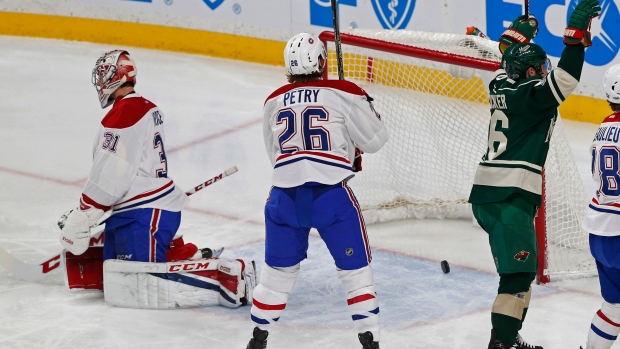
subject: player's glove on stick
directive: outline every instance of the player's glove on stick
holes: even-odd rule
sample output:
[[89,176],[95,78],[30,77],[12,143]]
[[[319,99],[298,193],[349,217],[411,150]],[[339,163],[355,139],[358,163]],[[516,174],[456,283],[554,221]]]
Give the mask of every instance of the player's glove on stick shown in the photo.
[[598,0],[580,0],[569,19],[568,25],[564,32],[564,45],[576,45],[583,44],[586,48],[592,45],[591,35],[589,31],[592,18],[597,17],[601,10]]
[[362,155],[364,152],[357,148],[355,148],[355,156],[353,164],[352,169],[353,172],[357,172],[362,171]]
[[499,47],[501,54],[511,45],[515,43],[528,43],[536,36],[538,29],[538,20],[532,15],[522,15],[516,18],[501,36],[499,40]]

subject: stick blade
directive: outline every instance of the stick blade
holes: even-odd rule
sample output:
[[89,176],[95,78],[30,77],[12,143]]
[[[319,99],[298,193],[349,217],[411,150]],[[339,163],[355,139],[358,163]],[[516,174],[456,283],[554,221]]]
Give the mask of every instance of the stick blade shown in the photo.
[[0,264],[12,274],[16,277],[22,280],[30,282],[34,282],[38,281],[43,278],[46,274],[41,265],[37,265],[25,263],[17,259],[5,250],[0,247]]

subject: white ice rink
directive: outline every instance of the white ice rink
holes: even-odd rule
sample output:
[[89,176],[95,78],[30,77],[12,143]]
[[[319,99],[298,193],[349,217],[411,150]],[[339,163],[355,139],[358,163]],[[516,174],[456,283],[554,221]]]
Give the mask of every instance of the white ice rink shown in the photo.
[[[223,256],[254,258],[262,265],[264,227],[262,209],[270,187],[270,165],[262,141],[262,105],[269,93],[286,82],[284,68],[193,55],[129,48],[139,70],[137,92],[159,105],[165,115],[169,174],[182,188],[188,188],[236,164],[240,172],[191,197],[180,228],[186,239],[200,246],[227,246]],[[76,206],[91,163],[91,144],[98,124],[106,111],[101,110],[89,76],[97,58],[104,52],[119,47],[75,42],[0,36],[0,246],[25,262],[40,263],[59,251],[57,219],[66,211]],[[485,233],[467,220],[410,220],[368,226],[383,327],[381,345],[382,349],[423,348],[485,349],[490,335],[490,309],[496,293],[497,279]],[[233,348],[244,349],[252,333],[248,307],[230,309],[219,307],[179,310],[137,310],[107,307],[100,292],[70,293],[65,288],[61,270],[54,271],[38,283],[23,282],[0,267],[0,348]],[[317,235],[311,238],[309,259],[303,262],[300,278],[280,322],[270,333],[269,349],[361,348],[332,261]],[[529,342],[549,348],[575,348],[585,344],[591,317],[601,304],[597,277],[536,286],[522,335]],[[589,145],[597,125],[564,121],[583,178],[589,170]],[[449,260],[453,272],[443,275],[438,261]]]

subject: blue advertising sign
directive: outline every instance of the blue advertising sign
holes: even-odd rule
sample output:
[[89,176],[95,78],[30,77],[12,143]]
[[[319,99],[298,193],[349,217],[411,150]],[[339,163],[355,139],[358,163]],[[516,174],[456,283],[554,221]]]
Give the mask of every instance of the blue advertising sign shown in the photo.
[[384,29],[404,29],[408,24],[412,16],[415,5],[415,0],[372,0],[372,5],[379,20]]
[[[310,24],[318,26],[333,28],[333,17],[331,5],[331,0],[310,0]],[[357,0],[338,0],[337,3],[339,5],[344,5],[357,6]]]
[[[592,20],[591,31],[593,46],[586,50],[585,62],[594,66],[603,66],[612,62],[617,55],[620,47],[620,11],[614,0],[601,0],[602,11],[599,17]],[[536,16],[539,22],[539,30],[534,42],[542,46],[549,56],[560,57],[564,47],[563,37],[553,34],[549,29],[550,24],[545,21],[547,10],[552,6],[566,6],[566,0],[541,0],[537,1],[530,1],[530,13]],[[506,0],[486,0],[487,12],[487,34],[492,40],[497,40],[505,29],[504,23],[509,23],[523,13],[523,6]],[[566,13],[565,22],[559,25],[566,26],[571,13],[579,0],[570,0]],[[556,27],[553,32],[559,32]]]

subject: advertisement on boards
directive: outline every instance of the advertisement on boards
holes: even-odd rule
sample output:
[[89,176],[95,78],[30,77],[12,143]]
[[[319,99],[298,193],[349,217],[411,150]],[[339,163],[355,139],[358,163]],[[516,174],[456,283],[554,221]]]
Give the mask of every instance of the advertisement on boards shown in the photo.
[[[21,0],[2,0],[0,4],[0,11],[44,13],[135,22],[211,31],[281,41],[287,41],[290,36],[303,30],[317,34],[333,27],[331,0],[53,0],[35,0],[25,2]],[[466,27],[474,25],[496,41],[511,21],[524,12],[524,0],[338,0],[341,29],[360,28],[397,30],[401,29],[464,34]],[[593,20],[591,29],[593,44],[587,51],[582,82],[599,86],[601,77],[609,66],[620,63],[620,0],[599,0],[602,8],[600,17]],[[529,0],[529,11],[539,19],[539,31],[534,41],[545,49],[555,65],[558,61],[563,49],[563,32],[571,12],[579,0]]]

